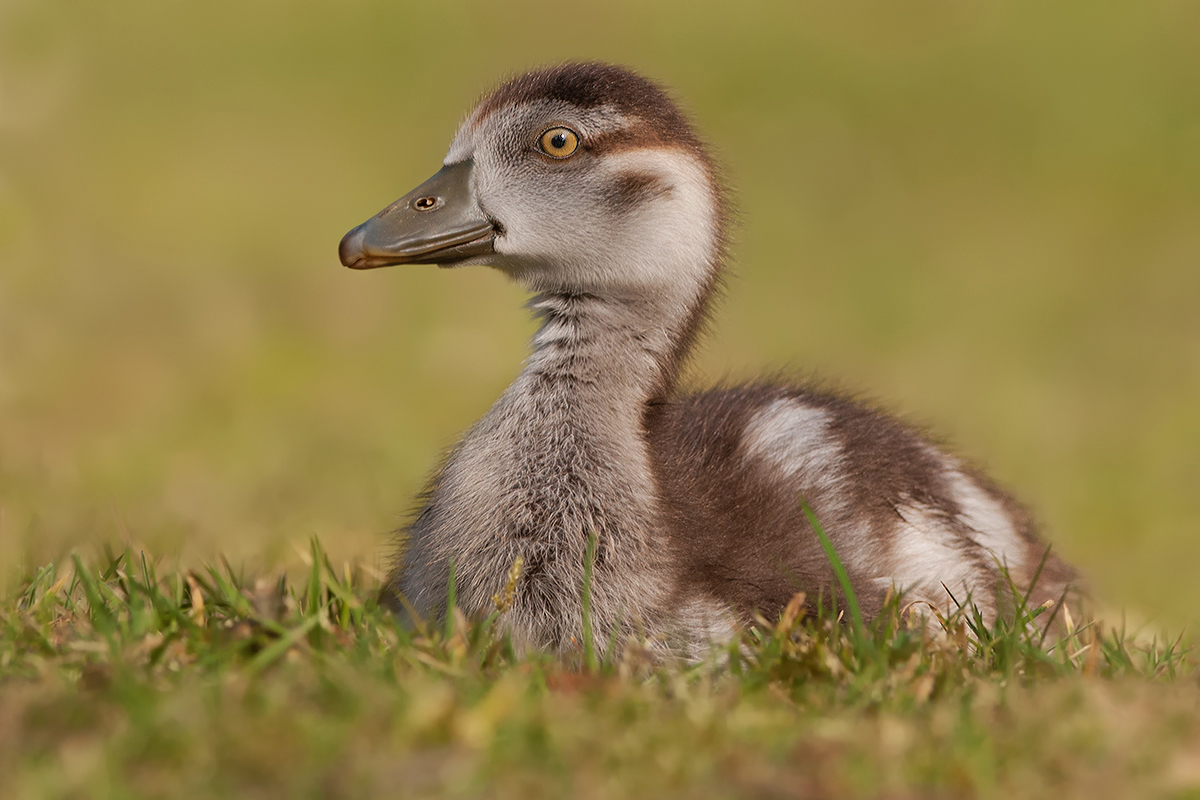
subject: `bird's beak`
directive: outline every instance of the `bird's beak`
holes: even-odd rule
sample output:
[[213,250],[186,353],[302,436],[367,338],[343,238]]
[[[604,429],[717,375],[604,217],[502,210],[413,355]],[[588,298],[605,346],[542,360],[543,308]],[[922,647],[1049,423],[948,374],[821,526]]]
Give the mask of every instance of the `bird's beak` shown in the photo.
[[467,258],[492,252],[496,229],[480,208],[475,198],[472,183],[473,161],[469,159],[446,166],[421,185],[345,235],[338,248],[341,264],[354,269],[367,269],[408,263],[451,264]]

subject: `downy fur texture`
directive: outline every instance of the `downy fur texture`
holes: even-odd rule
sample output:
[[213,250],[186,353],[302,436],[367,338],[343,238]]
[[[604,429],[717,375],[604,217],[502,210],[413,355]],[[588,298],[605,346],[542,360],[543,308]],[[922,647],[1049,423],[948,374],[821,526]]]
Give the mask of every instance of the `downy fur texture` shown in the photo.
[[[725,202],[712,162],[685,118],[662,90],[628,70],[601,64],[565,64],[517,77],[483,99],[461,125],[444,163],[473,162],[473,199],[495,228],[494,252],[458,261],[499,268],[533,292],[530,307],[541,322],[523,371],[485,416],[466,433],[427,488],[420,512],[400,537],[402,552],[384,595],[397,610],[435,620],[447,613],[448,575],[453,561],[458,605],[470,616],[489,614],[514,562],[523,564],[515,595],[501,622],[522,645],[572,651],[582,644],[582,589],[589,536],[596,541],[591,597],[596,642],[642,636],[671,651],[697,657],[757,611],[774,616],[797,591],[828,597],[833,575],[799,500],[809,502],[847,566],[865,615],[877,614],[889,590],[940,609],[969,596],[990,619],[1008,602],[998,569],[1003,564],[1021,586],[1028,584],[1046,552],[1028,512],[983,476],[894,418],[828,393],[772,381],[690,394],[677,389],[678,373],[704,319],[724,267]],[[1074,576],[1068,565],[1050,555],[1032,596],[1035,602],[1057,599]],[[538,149],[539,136],[558,125],[578,134],[579,148],[568,158],[552,158]]]

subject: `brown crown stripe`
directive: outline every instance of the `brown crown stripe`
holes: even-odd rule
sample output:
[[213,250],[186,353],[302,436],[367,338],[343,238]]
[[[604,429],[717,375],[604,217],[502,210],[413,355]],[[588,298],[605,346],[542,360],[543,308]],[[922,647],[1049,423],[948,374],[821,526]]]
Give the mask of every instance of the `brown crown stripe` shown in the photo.
[[638,121],[631,128],[602,135],[584,144],[592,150],[610,151],[635,147],[673,147],[691,151],[709,163],[707,153],[685,117],[667,94],[652,82],[624,68],[597,62],[580,63],[572,62],[532,71],[503,84],[480,102],[475,115],[479,123],[500,108],[549,100],[562,102],[586,109],[609,106]]

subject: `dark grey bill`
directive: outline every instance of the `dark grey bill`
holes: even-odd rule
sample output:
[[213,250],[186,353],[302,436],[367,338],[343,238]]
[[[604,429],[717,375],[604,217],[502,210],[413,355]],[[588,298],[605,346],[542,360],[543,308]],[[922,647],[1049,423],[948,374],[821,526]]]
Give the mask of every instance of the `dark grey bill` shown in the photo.
[[496,229],[479,208],[472,187],[473,161],[467,160],[446,166],[421,185],[345,235],[339,246],[339,256],[343,265],[357,270],[409,263],[451,264],[473,256],[492,252]]

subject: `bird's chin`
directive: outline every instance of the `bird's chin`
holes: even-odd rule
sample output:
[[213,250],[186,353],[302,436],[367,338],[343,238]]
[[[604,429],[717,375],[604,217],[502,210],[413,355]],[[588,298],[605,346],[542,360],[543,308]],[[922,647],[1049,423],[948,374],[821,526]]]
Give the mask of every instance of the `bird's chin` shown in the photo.
[[465,267],[473,267],[478,266],[489,267],[493,267],[497,266],[495,257],[490,254],[466,257],[462,259],[450,261],[442,261],[436,262],[436,266],[440,269],[455,269]]

